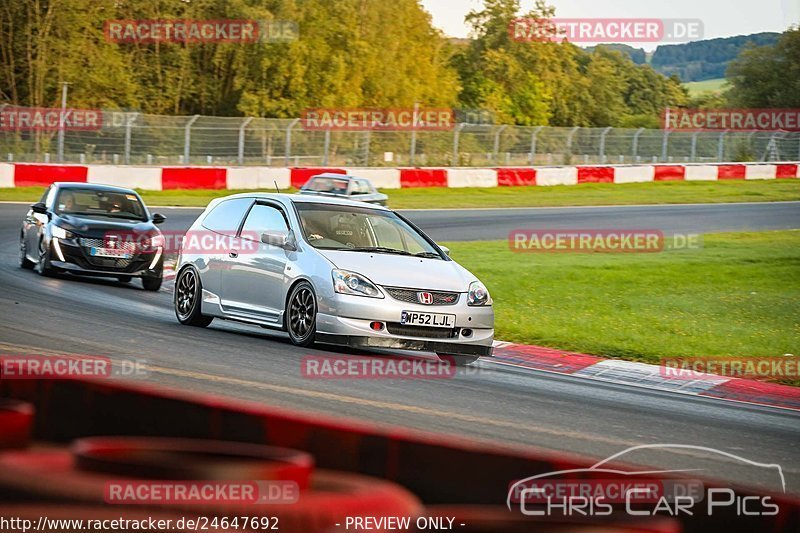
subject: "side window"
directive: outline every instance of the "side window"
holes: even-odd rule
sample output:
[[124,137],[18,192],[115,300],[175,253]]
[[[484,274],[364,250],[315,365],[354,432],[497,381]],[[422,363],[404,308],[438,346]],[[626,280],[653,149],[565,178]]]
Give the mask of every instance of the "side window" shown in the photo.
[[217,233],[228,236],[235,237],[242,219],[245,213],[253,201],[251,198],[237,198],[223,201],[214,208],[204,219],[202,223],[203,227]]
[[51,185],[45,192],[42,197],[41,202],[45,203],[49,210],[50,209],[55,199],[55,195],[57,191],[57,188]]
[[353,194],[370,194],[369,186],[365,180],[355,180],[353,184]]
[[259,241],[263,232],[270,231],[288,231],[288,227],[281,211],[277,208],[269,205],[261,204],[255,204],[248,214],[244,225],[242,229],[241,237],[247,239]]

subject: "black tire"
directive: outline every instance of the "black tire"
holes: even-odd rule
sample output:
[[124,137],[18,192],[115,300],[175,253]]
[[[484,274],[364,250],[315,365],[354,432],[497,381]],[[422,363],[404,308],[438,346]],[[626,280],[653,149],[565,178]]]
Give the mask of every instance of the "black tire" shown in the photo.
[[130,276],[117,276],[118,281],[122,283],[129,283],[132,279],[132,277]]
[[50,265],[50,258],[49,260],[50,252],[49,248],[43,250],[44,241],[40,239],[39,250],[39,259],[35,266],[35,270],[39,275],[47,277],[54,275],[54,269]]
[[189,267],[182,270],[176,278],[173,303],[176,316],[179,322],[184,325],[200,327],[206,327],[213,321],[213,317],[203,315],[201,312],[201,303],[200,299],[202,292],[202,285],[198,274],[193,268]]
[[316,332],[316,319],[317,309],[316,296],[310,282],[302,281],[294,286],[287,299],[285,314],[285,326],[293,345],[307,347],[313,344]]
[[142,277],[142,283],[144,290],[149,291],[158,291],[162,284],[163,278],[160,276],[156,277]]
[[473,363],[479,359],[479,356],[475,355],[463,355],[440,353],[437,352],[437,356],[444,362],[448,363],[455,366],[465,366]]
[[19,254],[19,263],[21,268],[29,270],[34,269],[35,263],[27,258],[27,247],[24,241],[24,238],[21,237],[19,247],[20,247]]

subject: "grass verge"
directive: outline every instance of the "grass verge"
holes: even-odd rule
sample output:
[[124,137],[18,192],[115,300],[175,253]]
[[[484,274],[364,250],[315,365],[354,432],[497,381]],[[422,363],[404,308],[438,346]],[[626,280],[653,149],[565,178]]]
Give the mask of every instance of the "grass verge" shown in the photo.
[[486,283],[495,302],[497,339],[555,347],[560,349],[654,363],[662,357],[741,356],[778,356],[800,352],[800,230],[771,232],[714,234],[704,235],[702,249],[668,251],[652,254],[544,253],[512,253],[506,242],[448,242],[453,257]]
[[[473,188],[428,188],[384,190],[389,196],[389,206],[395,209],[503,207],[528,207],[684,203],[717,203],[800,200],[800,180],[779,180],[745,181],[736,180],[713,182],[666,182],[619,184],[583,184],[570,186]],[[253,192],[242,190],[170,190],[166,191],[139,191],[149,205],[172,206],[194,206],[203,207],[215,198],[241,192]],[[20,188],[0,188],[0,200],[32,202],[38,201],[44,189],[40,187],[24,187]]]

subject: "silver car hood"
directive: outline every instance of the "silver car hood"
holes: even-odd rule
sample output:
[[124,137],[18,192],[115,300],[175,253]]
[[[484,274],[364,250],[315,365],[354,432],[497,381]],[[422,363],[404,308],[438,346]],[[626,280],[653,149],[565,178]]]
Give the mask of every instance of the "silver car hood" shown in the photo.
[[378,285],[459,292],[467,292],[470,283],[477,279],[468,271],[453,261],[380,253],[328,250],[316,249],[338,268],[362,274]]

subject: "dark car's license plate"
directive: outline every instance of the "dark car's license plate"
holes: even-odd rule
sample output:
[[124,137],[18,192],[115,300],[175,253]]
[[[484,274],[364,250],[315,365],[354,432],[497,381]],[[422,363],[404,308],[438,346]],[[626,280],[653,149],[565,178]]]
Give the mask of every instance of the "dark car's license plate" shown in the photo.
[[103,257],[109,257],[121,259],[128,259],[132,257],[132,254],[123,250],[112,248],[102,248],[92,247],[90,251],[90,256]]
[[454,328],[455,326],[455,315],[451,314],[443,314],[409,311],[402,311],[400,323],[406,325],[427,326],[431,327]]

